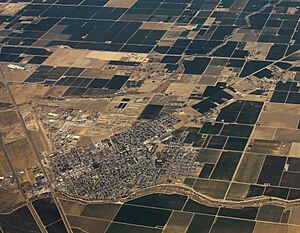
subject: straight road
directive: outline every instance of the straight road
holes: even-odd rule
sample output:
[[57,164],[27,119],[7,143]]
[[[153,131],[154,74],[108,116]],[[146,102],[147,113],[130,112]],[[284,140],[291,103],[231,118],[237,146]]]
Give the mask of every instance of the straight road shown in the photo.
[[[21,113],[20,111],[13,95],[10,87],[7,81],[4,73],[1,66],[0,67],[0,81],[2,81],[8,92],[11,102],[12,103],[17,114],[23,130],[29,143],[32,150],[43,172],[45,177],[47,180],[49,187],[51,193],[54,201],[58,209],[68,233],[72,233],[71,227],[70,226],[64,214],[63,215],[63,210],[58,199],[55,194],[55,191],[51,183],[51,181],[48,175],[45,170],[41,161],[41,157],[33,141],[28,129],[27,128]],[[32,208],[34,209],[33,205]],[[36,211],[35,214],[37,214]],[[13,167],[12,170],[13,172]]]

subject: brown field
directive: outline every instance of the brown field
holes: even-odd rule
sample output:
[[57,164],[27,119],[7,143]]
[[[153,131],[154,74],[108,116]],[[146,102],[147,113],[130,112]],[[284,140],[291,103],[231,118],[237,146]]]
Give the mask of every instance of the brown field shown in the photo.
[[290,114],[292,113],[297,114],[299,115],[300,111],[300,106],[293,104],[285,104],[275,103],[269,102],[271,103],[266,103],[266,110],[267,112],[280,113],[284,112]]
[[42,85],[36,84],[27,84],[23,83],[21,84],[16,84],[10,85],[11,90],[17,104],[22,104],[32,100],[33,98],[38,97],[44,96],[47,92],[49,88]]
[[66,108],[80,109],[91,110],[101,110],[102,113],[105,110],[109,103],[108,100],[102,99],[93,99],[86,98],[82,99],[67,99],[60,105]]
[[259,119],[259,122],[261,126],[265,126],[277,128],[289,128],[293,129],[297,128],[297,126],[299,122],[299,115],[293,114],[294,113],[280,112],[269,112],[267,109],[267,111],[262,113]]
[[34,110],[31,108],[27,108],[22,110],[23,119],[24,119],[27,128],[29,132],[33,142],[35,145],[38,151],[41,153],[45,151],[49,153],[51,152],[51,148],[52,148],[50,141],[46,136],[47,132],[45,132],[42,123],[37,117],[35,114]]
[[109,0],[108,3],[106,3],[105,7],[112,7],[125,8],[129,8],[134,5],[134,3],[138,0]]
[[300,207],[298,206],[296,206],[292,208],[288,223],[291,224],[300,225],[300,217],[299,219],[300,213]]
[[99,77],[102,72],[102,70],[97,68],[86,68],[80,75],[80,77],[91,78],[95,78]]
[[5,111],[0,111],[0,130],[6,128],[10,128],[14,125],[19,123],[19,121],[18,116],[16,112],[12,110],[7,110]]
[[52,86],[52,88],[51,86],[45,94],[46,97],[50,96],[53,97],[57,98],[61,97],[61,95],[69,88],[66,86]]
[[298,142],[293,142],[291,146],[290,153],[289,151],[289,156],[297,157],[300,158],[300,143]]
[[140,29],[149,30],[154,30],[158,28],[160,28],[160,30],[168,30],[170,29],[172,25],[171,23],[161,22],[143,22],[143,23],[140,28]]
[[2,211],[4,212],[9,210],[16,205],[24,200],[16,184],[17,183],[11,183],[13,184],[9,184],[6,188],[0,187],[0,211]]
[[121,206],[121,205],[116,204],[112,203],[105,204],[107,203],[99,204],[84,204],[73,201],[68,200],[60,199],[64,212],[67,215],[80,217],[81,215],[85,219],[87,218],[99,220],[109,220],[107,221],[113,220],[114,217],[117,213]]
[[241,41],[244,35],[244,33],[236,33],[232,35],[229,39],[229,40],[236,41]]
[[[149,92],[153,92],[161,86],[162,82],[162,77],[154,79],[149,78],[151,79],[146,79],[143,83],[141,87],[139,88],[139,92],[143,92],[147,93]],[[169,82],[168,84],[170,84]]]
[[87,50],[78,50],[68,49],[62,48],[64,49],[57,49],[44,63],[44,65],[57,66],[59,65],[68,67],[75,66],[75,64],[79,63],[81,63],[77,61],[81,61],[82,63],[83,68],[89,67],[87,66],[86,66],[89,61],[85,61],[84,57],[85,57],[88,52]]
[[24,2],[18,2],[16,3],[8,3],[0,4],[0,15],[11,16],[13,16],[18,12],[25,6],[28,4]]
[[0,176],[7,176],[9,175],[11,171],[10,170],[9,164],[7,162],[6,158],[4,157],[4,153],[0,147]]
[[80,137],[77,143],[77,147],[82,147],[84,146],[92,143],[92,141],[91,137],[83,135],[83,136]]
[[154,96],[153,97],[149,103],[152,104],[167,105],[170,101],[175,100],[178,98],[175,96],[165,96],[161,94],[157,94]]
[[205,75],[203,75],[198,83],[198,84],[205,85],[215,85],[215,84],[218,80],[218,78],[213,76]]
[[271,44],[269,44],[258,42],[248,42],[245,47],[245,49],[250,51],[250,57],[253,58],[265,59],[268,54],[269,51],[271,47]]
[[209,66],[205,71],[204,75],[205,73],[205,75],[220,76],[224,68],[225,67],[219,66]]
[[66,215],[77,215],[79,216],[83,210],[85,206],[85,205],[74,201],[64,200],[65,199],[61,199],[59,200],[62,206],[63,210]]
[[47,141],[45,137],[42,133],[41,131],[29,131],[30,134],[33,142],[34,143],[37,150],[41,153],[46,151],[48,153],[52,152]]
[[240,165],[237,172],[235,180],[240,182],[251,183],[256,183],[259,174],[265,158],[265,154],[246,153],[243,157]]
[[174,211],[171,216],[164,230],[164,233],[181,233],[186,231],[193,216],[193,214],[189,213],[180,212]]
[[3,139],[4,143],[10,143],[20,139],[24,138],[25,135],[22,127],[21,124],[16,124],[11,127],[5,130],[5,133],[3,135]]
[[117,61],[124,59],[128,59],[130,61],[143,61],[147,56],[147,54],[138,54],[118,52],[96,51],[91,51],[79,49],[73,49],[59,48],[42,64],[46,65],[57,66],[76,67],[89,68],[93,68],[102,69],[106,65],[108,61],[112,60]]
[[251,89],[253,85],[248,82],[247,83],[247,79],[246,81],[245,79],[240,82],[236,82],[233,86],[237,91],[242,92],[245,90],[249,90]]
[[239,98],[240,100],[251,101],[256,101],[258,102],[267,101],[268,97],[267,96],[255,95],[254,95],[250,94],[252,95],[247,95],[243,96],[240,98]]
[[44,63],[44,65],[59,66],[64,66],[68,67],[75,66],[73,67],[92,68],[96,68],[96,66],[97,62],[85,58],[89,52],[86,50],[63,49],[57,49]]
[[242,200],[246,199],[249,188],[250,185],[237,183],[232,183],[232,185],[231,185],[227,195],[226,198],[226,199],[233,200]]
[[174,26],[167,32],[166,33],[163,37],[161,41],[167,40],[165,41],[170,41],[174,42],[180,35],[182,32],[186,30],[186,26],[177,25],[175,26]]
[[[103,139],[108,136],[113,134],[124,130],[131,126],[132,124],[136,119],[140,113],[141,112],[133,111],[129,114],[119,113],[113,114],[104,114],[99,116],[96,122],[93,126],[89,128],[85,135],[91,137],[92,140],[99,140],[99,137]],[[126,111],[126,113],[130,112]]]
[[252,136],[253,139],[258,139],[269,140],[273,140],[276,129],[276,128],[267,127],[263,127],[259,126],[260,127],[256,127]]
[[184,99],[188,99],[188,98],[193,90],[195,85],[193,84],[189,84],[175,83],[171,83],[167,89],[165,93],[165,94],[173,96],[178,96]]
[[245,34],[244,32],[244,35],[242,39],[244,41],[250,42],[254,42],[258,39],[259,35],[259,33],[250,32],[246,32]]
[[300,131],[296,129],[286,129],[281,128],[277,129],[275,134],[274,139],[279,141],[294,142],[300,142]]
[[71,227],[76,227],[81,229],[87,232],[92,233],[104,233],[105,231],[108,227],[110,222],[109,221],[94,219],[87,218],[85,217],[71,216],[67,216],[67,218]]
[[3,70],[5,75],[6,81],[11,82],[22,82],[29,77],[29,76],[32,72],[33,71],[27,72],[29,71],[14,70],[4,67]]
[[250,150],[250,152],[257,153],[269,154],[273,154],[280,155],[280,152],[281,142],[279,141],[265,140],[255,139],[253,143],[252,147]]
[[300,227],[296,226],[293,226],[278,224],[273,223],[257,222],[255,226],[254,231],[253,233],[265,233],[269,232],[276,233],[299,233],[300,231]]
[[209,196],[220,199],[224,198],[226,192],[229,185],[229,183],[227,182],[213,180],[197,179],[193,187],[195,190]]
[[111,203],[112,204],[90,204],[86,205],[82,213],[81,212],[81,216],[90,217],[100,219],[108,220],[112,220],[117,213],[120,207],[121,207],[120,205]]
[[182,183],[185,185],[189,187],[193,187],[194,183],[195,183],[196,179],[192,178],[185,178],[184,182]]
[[6,92],[6,88],[0,88],[0,102],[7,103],[11,103],[11,102],[10,95],[9,97],[7,90]]
[[32,167],[35,163],[35,157],[28,142],[26,138],[23,138],[16,141],[9,143],[5,144],[6,149],[7,151],[13,167],[16,172],[22,171],[26,168]]

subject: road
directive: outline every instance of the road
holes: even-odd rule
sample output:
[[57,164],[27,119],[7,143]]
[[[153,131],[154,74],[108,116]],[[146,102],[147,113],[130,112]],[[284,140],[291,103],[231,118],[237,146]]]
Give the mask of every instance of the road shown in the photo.
[[220,199],[210,197],[195,190],[189,187],[181,185],[171,184],[162,184],[142,189],[133,193],[127,197],[122,199],[114,200],[86,200],[79,198],[70,196],[63,193],[61,195],[66,197],[66,198],[86,204],[109,203],[119,203],[119,204],[148,195],[153,194],[177,194],[187,196],[191,199],[201,204],[211,207],[221,207],[239,209],[247,207],[256,207],[260,206],[271,205],[280,206],[286,208],[290,208],[295,206],[300,205],[300,199],[292,200],[286,200],[274,197],[261,196],[240,201],[236,201]]
[[1,133],[0,135],[0,147],[1,151],[3,151],[4,158],[5,158],[8,164],[13,176],[13,179],[16,183],[22,196],[24,199],[33,217],[42,233],[47,233],[47,231],[37,213],[31,202],[27,197],[24,191],[21,186],[21,184],[16,173],[15,172],[7,151],[4,145],[3,139]]
[[[49,185],[49,188],[52,194],[53,199],[58,209],[64,223],[68,232],[68,233],[72,233],[71,227],[70,226],[67,220],[65,215],[63,214],[63,210],[61,205],[60,205],[59,201],[56,196],[55,191],[51,183],[51,181],[47,173],[46,172],[41,160],[39,153],[33,141],[28,129],[27,128],[21,113],[13,95],[10,87],[6,79],[6,77],[3,71],[1,65],[0,67],[0,73],[1,77],[0,79],[3,83],[7,90],[11,101],[17,114],[22,127],[24,133],[29,143],[33,153],[35,156],[40,166]],[[28,207],[31,208],[31,206],[34,210],[33,215],[37,214],[31,203],[28,203]],[[12,168],[12,172],[14,172],[13,167]],[[36,223],[40,224],[40,221]],[[27,198],[25,194],[26,200]]]

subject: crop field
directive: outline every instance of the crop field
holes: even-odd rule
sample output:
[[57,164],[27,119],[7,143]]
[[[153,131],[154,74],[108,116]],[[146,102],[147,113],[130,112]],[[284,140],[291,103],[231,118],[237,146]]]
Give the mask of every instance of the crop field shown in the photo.
[[[288,209],[282,207],[266,205],[259,207],[247,207],[240,209],[210,207],[198,203],[184,196],[176,195],[156,194],[152,194],[128,202],[123,204],[81,204],[75,201],[71,201],[61,200],[65,213],[72,228],[90,232],[143,232],[149,233],[164,232],[189,232],[187,233],[236,232],[259,233],[267,229],[271,229],[275,232],[298,232],[300,229],[300,221],[296,217],[299,213],[300,209],[296,206]],[[104,210],[108,210],[106,214]]]
[[[300,203],[300,17],[299,0],[27,0],[23,2],[12,0],[1,0],[0,9],[0,214],[0,233],[38,232],[59,233],[182,233],[300,233],[300,207],[290,203]],[[16,226],[22,217],[24,229]]]

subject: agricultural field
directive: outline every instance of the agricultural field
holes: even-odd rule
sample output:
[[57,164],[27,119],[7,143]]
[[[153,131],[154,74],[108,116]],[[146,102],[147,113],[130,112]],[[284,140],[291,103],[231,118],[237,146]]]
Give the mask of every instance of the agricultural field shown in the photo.
[[54,233],[267,233],[300,233],[300,29],[300,6],[298,0],[45,0],[29,0],[22,2],[11,0],[1,0],[0,5],[0,233],[27,233],[31,232]]

